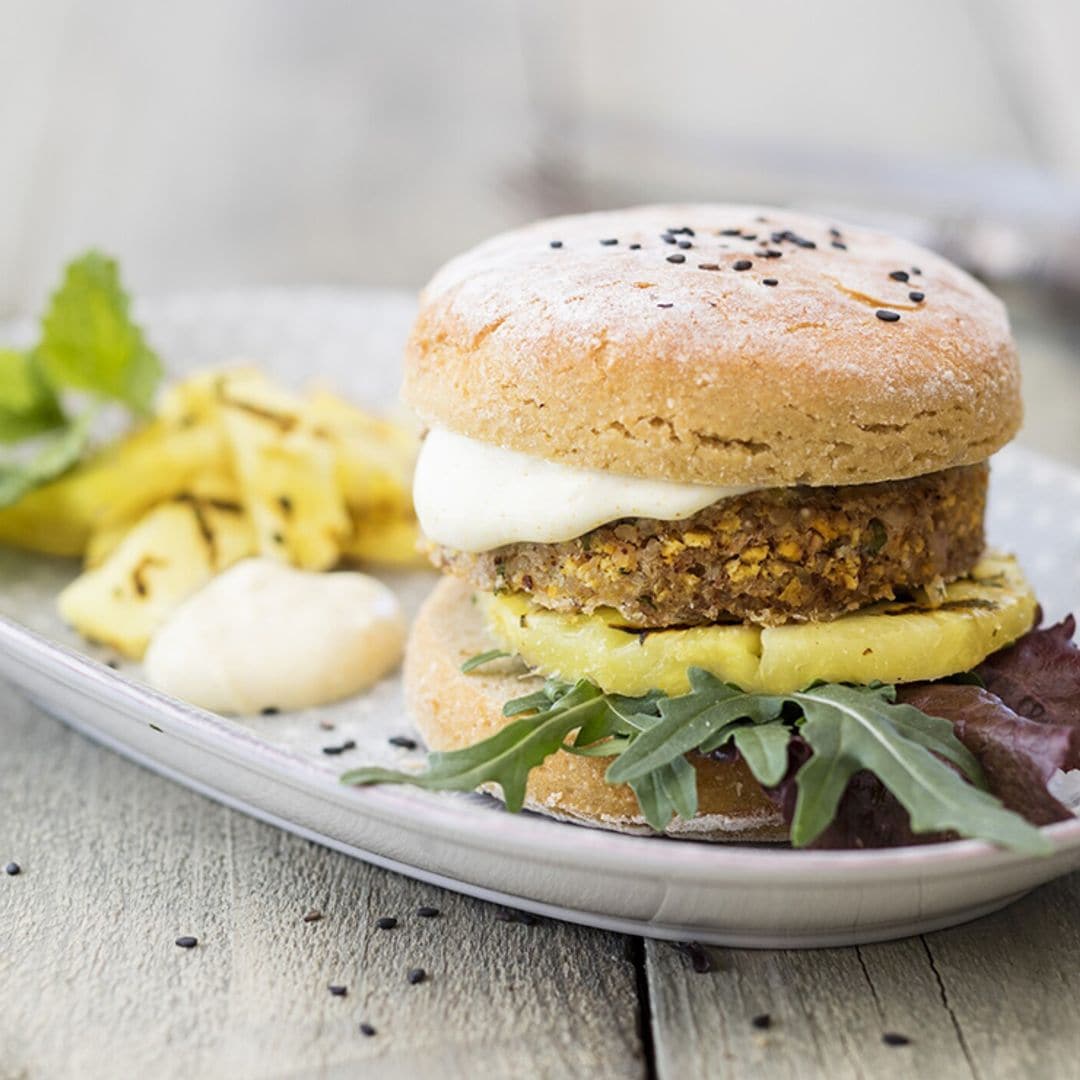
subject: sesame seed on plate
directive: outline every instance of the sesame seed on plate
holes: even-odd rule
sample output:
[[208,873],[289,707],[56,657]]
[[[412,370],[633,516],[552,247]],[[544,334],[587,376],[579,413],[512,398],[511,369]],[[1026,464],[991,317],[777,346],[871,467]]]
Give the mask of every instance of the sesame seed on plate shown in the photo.
[[336,984],[332,984],[328,986],[330,994],[337,997],[343,997],[347,996],[347,986]]
[[419,917],[426,918],[437,918],[440,914],[440,909],[436,907],[426,905],[418,908],[416,913]]
[[882,1042],[887,1046],[897,1047],[909,1045],[912,1042],[910,1038],[902,1034],[894,1032],[887,1032],[882,1034]]
[[563,247],[563,242],[560,240],[550,240],[549,246],[553,249],[558,249]]
[[767,1030],[771,1028],[772,1024],[772,1019],[770,1013],[761,1013],[753,1017],[751,1021],[753,1027],[760,1030]]
[[666,256],[667,261],[674,264],[680,264],[685,262],[685,255],[679,252]]
[[407,982],[411,985],[417,985],[424,982],[427,977],[426,971],[422,968],[412,968],[407,973]]
[[398,920],[392,916],[383,916],[376,919],[375,926],[379,929],[384,930],[388,930],[396,928],[398,924]]
[[603,246],[613,246],[618,244],[618,238],[603,238],[598,242]]
[[631,243],[629,246],[628,244],[629,250],[640,250],[642,245],[639,243]]
[[847,244],[839,240],[834,240],[830,243],[832,247],[839,250],[847,250]]
[[191,949],[197,946],[198,940],[195,936],[185,935],[184,936],[180,936],[175,939],[175,945],[184,949]]
[[373,1037],[376,1033],[376,1029],[369,1022],[360,1022],[359,1029],[360,1033],[367,1037]]
[[766,278],[762,280],[762,284],[769,287],[774,287],[778,285],[778,279],[772,278]]

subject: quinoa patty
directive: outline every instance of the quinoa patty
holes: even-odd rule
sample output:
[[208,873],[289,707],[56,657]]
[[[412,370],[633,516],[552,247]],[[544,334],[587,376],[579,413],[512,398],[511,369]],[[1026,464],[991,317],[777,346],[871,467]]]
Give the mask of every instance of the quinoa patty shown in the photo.
[[576,539],[553,544],[517,543],[475,555],[433,545],[431,561],[484,589],[526,592],[537,604],[555,610],[588,612],[604,606],[617,609],[629,625],[639,627],[691,626],[731,620],[773,625],[791,621],[828,620],[878,600],[891,600],[919,589],[934,590],[969,571],[984,549],[983,525],[988,466],[980,463],[905,480],[853,486],[775,488],[723,500],[684,520],[629,519],[604,525]]

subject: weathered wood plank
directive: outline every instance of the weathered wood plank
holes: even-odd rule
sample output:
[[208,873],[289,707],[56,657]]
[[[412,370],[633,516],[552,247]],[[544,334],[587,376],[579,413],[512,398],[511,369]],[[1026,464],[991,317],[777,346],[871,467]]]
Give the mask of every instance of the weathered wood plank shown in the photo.
[[[852,1077],[885,1075],[951,1077],[1025,1077],[1033,1075],[1073,1075],[1080,1052],[1080,1031],[1075,1022],[1075,1002],[1080,996],[1080,932],[1075,915],[1080,899],[1080,874],[1045,887],[1008,910],[965,926],[921,938],[856,948],[800,952],[743,952],[713,949],[714,972],[695,974],[684,956],[662,942],[647,945],[647,963],[658,1076],[666,1077],[723,1075],[737,1063],[738,1076],[801,1077]],[[909,1046],[888,1046],[882,1039],[885,1032],[908,1036]],[[773,1022],[767,1031],[755,1027],[751,1020],[767,1013]]]
[[[641,1076],[644,1068],[637,1026],[636,973],[618,936],[552,923],[531,926],[497,921],[495,908],[378,870],[238,815],[138,768],[72,734],[5,690],[0,713],[0,865],[16,858],[24,868],[19,877],[0,876],[0,1077],[49,1077],[343,1075],[360,1063],[384,1076]],[[173,944],[177,934],[196,934],[201,944],[188,952]],[[395,915],[400,925],[391,931],[373,927],[378,915]],[[409,985],[405,974],[415,966],[430,973],[421,985]],[[423,903],[439,907],[437,919],[415,915]],[[349,988],[343,999],[327,992],[331,982]],[[378,1033],[366,1039],[357,1028],[369,1021]],[[301,917],[314,908],[323,920],[306,924]]]

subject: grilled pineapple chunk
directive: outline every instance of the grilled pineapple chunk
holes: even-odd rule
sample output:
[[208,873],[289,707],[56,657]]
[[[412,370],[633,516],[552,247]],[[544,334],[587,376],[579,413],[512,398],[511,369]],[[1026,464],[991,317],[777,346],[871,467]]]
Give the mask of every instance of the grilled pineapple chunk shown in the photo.
[[153,633],[184,600],[209,581],[214,575],[255,551],[254,536],[249,522],[238,506],[219,500],[185,496],[152,509],[126,535],[100,565],[83,573],[62,592],[57,603],[62,617],[86,638],[109,645],[127,657],[140,659]]
[[344,499],[337,482],[335,449],[326,433],[311,424],[305,414],[303,401],[270,383],[256,372],[242,371],[226,376],[220,383],[219,406],[242,498],[254,527],[258,553],[307,569],[327,570],[340,560],[342,543],[352,530]]
[[587,676],[607,691],[637,696],[655,688],[674,695],[688,690],[687,667],[698,666],[749,691],[781,693],[800,689],[817,680],[865,684],[875,681],[891,683],[934,679],[969,670],[991,653],[1013,642],[1033,626],[1037,601],[1013,558],[988,554],[965,579],[947,586],[941,604],[881,603],[831,622],[792,624],[762,629],[745,625],[723,625],[643,632],[620,628],[618,613],[608,610],[590,615],[569,615],[541,609],[519,594],[480,594],[480,602],[492,637],[540,671],[569,681]]
[[345,559],[355,562],[405,568],[430,567],[430,562],[417,548],[420,535],[418,523],[411,512],[406,516],[366,516],[354,518],[352,534],[345,541],[342,552]]
[[82,556],[92,532],[134,520],[150,507],[185,490],[196,476],[223,460],[226,452],[219,426],[185,417],[155,420],[54,481],[31,492],[13,505],[0,510],[0,542],[53,555]]

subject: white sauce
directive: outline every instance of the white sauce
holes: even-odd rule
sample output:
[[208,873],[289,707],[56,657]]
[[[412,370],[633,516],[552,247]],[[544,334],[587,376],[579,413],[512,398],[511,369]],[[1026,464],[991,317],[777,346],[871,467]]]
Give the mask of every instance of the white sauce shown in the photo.
[[178,698],[220,713],[251,714],[269,707],[290,711],[343,698],[373,684],[397,665],[403,651],[406,623],[395,595],[379,581],[360,573],[316,573],[297,569],[270,559],[247,559],[233,566],[185,602],[156,633],[145,656],[145,674],[151,685]]
[[717,501],[755,490],[755,486],[723,487],[653,480],[590,469],[579,469],[477,441],[443,429],[433,429],[424,440],[416,467],[413,496],[420,527],[430,541],[465,552],[483,552],[514,542],[552,543],[572,539],[608,522],[630,517],[676,520],[687,518]]

